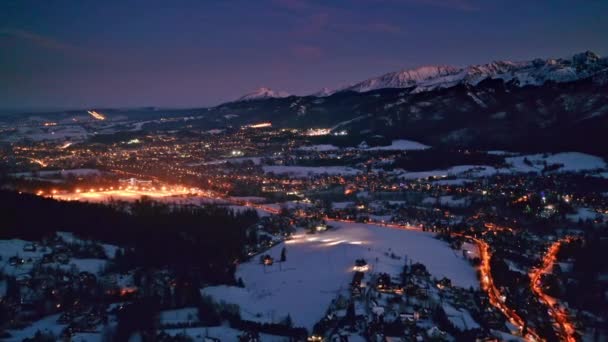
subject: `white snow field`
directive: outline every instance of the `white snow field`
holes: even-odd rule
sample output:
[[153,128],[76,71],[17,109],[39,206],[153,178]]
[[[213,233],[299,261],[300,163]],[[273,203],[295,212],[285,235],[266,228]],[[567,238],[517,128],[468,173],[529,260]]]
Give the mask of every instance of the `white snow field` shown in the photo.
[[[339,292],[347,290],[352,279],[355,259],[364,257],[371,266],[370,272],[387,272],[396,276],[402,271],[406,254],[408,261],[423,263],[434,277],[439,278],[445,276],[451,279],[455,286],[468,287],[478,287],[475,271],[463,257],[461,252],[450,249],[447,244],[434,238],[433,234],[419,231],[394,229],[369,224],[330,222],[338,228],[320,234],[310,235],[299,232],[293,239],[274,247],[267,251],[275,260],[279,259],[282,248],[286,247],[287,262],[264,267],[257,256],[238,267],[236,276],[243,279],[246,288],[226,286],[215,286],[202,289],[202,294],[212,296],[215,301],[238,304],[244,319],[261,322],[277,322],[283,320],[289,313],[295,325],[311,330],[315,323],[322,318],[331,301]],[[398,258],[390,258],[392,252]]]
[[199,322],[198,308],[194,307],[186,307],[181,309],[165,310],[161,311],[160,316],[160,321],[161,325],[176,324],[183,324]]
[[63,324],[58,324],[57,320],[60,316],[60,314],[56,314],[47,316],[39,320],[34,322],[27,327],[21,330],[8,330],[11,336],[2,341],[21,341],[28,338],[33,338],[37,332],[52,334],[58,336],[67,325]]
[[[193,341],[209,341],[206,337],[219,339],[221,341],[238,341],[238,337],[244,332],[225,326],[219,326],[215,327],[199,327],[187,328],[161,329],[161,330],[171,336],[174,336],[182,334],[192,338]],[[290,341],[287,337],[265,334],[260,334],[261,341],[276,342]]]
[[440,177],[444,178],[450,176],[457,176],[473,178],[489,176],[493,175],[497,173],[497,169],[491,166],[481,165],[458,165],[446,169],[411,172],[402,172],[398,174],[400,178],[409,180],[414,179],[418,179],[432,177]]
[[428,146],[415,141],[399,139],[400,140],[393,140],[391,145],[385,146],[380,146],[368,148],[365,150],[372,151],[387,151],[410,150],[421,150],[431,148]]
[[304,146],[298,148],[298,150],[305,151],[314,151],[319,152],[334,151],[339,150],[339,147],[329,144],[320,144],[316,145]]
[[[559,168],[556,172],[572,172],[587,171],[607,168],[606,164],[600,157],[578,152],[563,152],[565,153],[524,155],[515,157],[506,158],[507,163],[511,164],[511,168],[516,172],[539,172],[543,169],[545,161],[548,165],[555,164],[563,164],[563,167]],[[524,162],[525,157],[529,160],[532,166],[528,165]]]
[[288,175],[294,177],[303,177],[326,174],[331,175],[356,175],[362,171],[349,167],[343,166],[332,166],[316,167],[294,166],[263,166],[263,170],[267,173],[282,174]]

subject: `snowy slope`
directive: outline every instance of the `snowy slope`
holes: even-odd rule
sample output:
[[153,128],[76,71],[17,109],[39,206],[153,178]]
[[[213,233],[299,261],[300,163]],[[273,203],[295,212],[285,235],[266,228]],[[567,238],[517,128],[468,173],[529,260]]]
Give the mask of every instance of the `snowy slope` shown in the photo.
[[501,79],[519,86],[533,85],[538,86],[550,81],[557,82],[569,82],[589,77],[608,68],[608,58],[602,58],[591,51],[587,51],[568,58],[550,59],[536,59],[529,61],[514,62],[508,61],[498,61],[480,65],[473,65],[461,68],[449,66],[425,66],[388,73],[377,77],[371,78],[347,87],[331,90],[325,88],[313,96],[327,96],[339,91],[347,91],[364,92],[387,88],[411,88],[414,93],[422,92],[442,88],[446,88],[460,84],[475,85],[485,79]]
[[283,91],[275,91],[269,88],[263,87],[258,89],[239,98],[237,101],[243,101],[258,100],[272,98],[282,98],[287,97],[291,95]]
[[[371,272],[385,272],[398,277],[406,261],[404,256],[413,262],[422,262],[432,275],[438,278],[449,277],[456,286],[467,288],[478,286],[474,268],[458,253],[429,233],[386,228],[370,224],[331,222],[337,229],[316,235],[298,234],[286,244],[280,243],[266,252],[275,258],[279,258],[282,248],[286,248],[286,262],[265,267],[260,264],[257,257],[238,266],[236,276],[242,278],[245,287],[215,286],[204,288],[201,293],[212,297],[215,301],[239,304],[242,318],[260,322],[278,322],[290,314],[295,326],[301,326],[311,330],[314,325],[324,314],[329,304],[338,294],[348,290],[353,274],[352,268],[356,259],[365,258],[370,264]],[[394,259],[387,255],[393,251],[400,259]]]

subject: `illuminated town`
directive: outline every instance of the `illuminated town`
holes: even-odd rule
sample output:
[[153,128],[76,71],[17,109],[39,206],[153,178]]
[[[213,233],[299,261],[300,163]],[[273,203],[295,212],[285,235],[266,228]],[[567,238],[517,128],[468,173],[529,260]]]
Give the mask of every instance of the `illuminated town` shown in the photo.
[[[118,133],[82,141],[24,141],[11,143],[3,156],[5,183],[11,189],[50,200],[97,203],[127,209],[143,199],[171,207],[225,208],[236,214],[250,209],[259,222],[251,227],[239,258],[234,291],[221,284],[201,288],[201,295],[210,303],[233,303],[247,312],[259,312],[260,316],[240,316],[244,320],[280,323],[282,312],[295,322],[287,333],[314,341],[358,333],[372,338],[401,330],[423,339],[476,338],[577,341],[588,332],[586,326],[594,319],[591,311],[573,306],[568,300],[572,290],[563,285],[576,280],[577,255],[593,234],[603,234],[608,216],[608,199],[602,193],[579,190],[595,184],[601,186],[605,163],[591,155],[572,153],[545,155],[495,154],[479,151],[456,150],[447,157],[473,155],[485,161],[477,166],[459,166],[427,171],[407,171],[386,166],[405,158],[444,153],[412,141],[396,140],[381,145],[359,144],[345,149],[325,142],[347,140],[349,132],[320,128],[308,129],[276,128],[269,122],[219,130],[197,131],[185,120],[183,128],[170,131],[142,131],[126,137]],[[71,252],[58,252],[44,240],[27,242],[20,250],[3,254],[7,269],[21,286],[30,287],[40,267],[47,267],[43,257],[65,258],[49,262],[68,274],[82,267],[78,276],[126,278],[123,282],[97,285],[109,295],[104,301],[140,299],[147,290],[133,281],[138,269],[112,272],[115,255],[80,259]],[[241,301],[230,292],[243,291],[239,284],[294,281],[286,270],[315,267],[293,257],[316,250],[346,267],[339,279],[329,276],[328,294],[314,301],[318,314],[299,316],[297,310],[251,298],[256,304]],[[182,322],[184,313],[197,306],[179,307],[166,306],[161,312],[160,332],[171,325],[163,322],[164,312],[175,312],[180,329],[199,329],[207,324],[195,317]],[[547,160],[571,161],[573,155],[577,161],[578,172],[525,172],[539,164],[547,170],[554,168]],[[91,333],[94,324],[76,324],[73,318],[63,318],[72,334]],[[174,286],[177,274],[161,267],[157,286]],[[73,246],[73,240],[94,246],[102,242],[78,239],[65,231],[54,239]],[[4,303],[19,318],[24,306],[7,298]],[[56,298],[49,314],[64,316],[60,297]],[[437,251],[420,251],[409,243],[426,244],[427,237],[434,237],[428,247]],[[94,314],[100,322],[117,318],[111,311]],[[71,307],[73,317],[78,317],[91,308]],[[447,252],[449,260],[434,260],[431,254]],[[106,266],[91,270],[86,260]],[[273,305],[272,315],[260,308]],[[266,281],[257,277],[277,273]],[[139,125],[126,122],[126,127]],[[38,249],[49,251],[39,255]]]
[[[584,44],[608,53],[602,15],[608,8],[602,1],[585,6],[520,3],[516,6],[472,1],[361,1],[175,2],[170,4],[119,2],[58,2],[47,4],[26,1],[1,3],[0,54],[6,77],[0,79],[0,296],[0,341],[269,342],[586,341],[608,341],[608,58],[591,51],[575,52]],[[560,37],[560,50],[539,43],[539,33]],[[504,19],[512,29],[496,30]],[[290,91],[269,89],[261,81]],[[521,7],[527,15],[512,12]]]

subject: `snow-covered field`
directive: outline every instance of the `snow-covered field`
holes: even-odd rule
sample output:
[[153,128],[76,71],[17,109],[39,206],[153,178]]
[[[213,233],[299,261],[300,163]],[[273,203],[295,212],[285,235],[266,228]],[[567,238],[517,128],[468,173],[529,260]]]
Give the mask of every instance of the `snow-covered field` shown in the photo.
[[331,151],[339,150],[339,147],[333,145],[327,144],[318,144],[320,145],[316,145],[304,146],[300,147],[299,150],[306,151],[314,151],[318,152]]
[[[583,153],[575,152],[563,152],[565,153],[549,154],[543,154],[525,155],[514,157],[506,158],[506,162],[511,165],[511,169],[515,172],[540,172],[543,168],[545,162],[547,165],[556,164],[563,164],[563,167],[559,168],[556,172],[573,172],[594,170],[607,168],[606,163],[599,157]],[[528,165],[524,162],[524,159],[529,160],[532,166]]]
[[[31,244],[30,242],[18,239],[12,239],[10,240],[0,240],[0,269],[3,273],[16,276],[29,273],[31,270],[35,261],[41,259],[44,253],[39,249],[36,251],[24,251],[24,247]],[[10,265],[9,260],[12,256],[17,256],[27,261],[23,264],[19,265]],[[27,262],[28,258],[32,260],[31,262]]]
[[349,167],[341,166],[309,167],[299,166],[263,166],[263,170],[267,173],[282,174],[291,176],[296,177],[303,177],[326,174],[331,175],[356,175],[362,171]]
[[[460,165],[451,167],[446,169],[413,172],[403,171],[397,173],[400,178],[405,179],[421,179],[431,177],[443,178],[451,176],[459,177],[452,181],[447,180],[442,183],[436,184],[456,184],[464,182],[467,178],[471,179],[475,178],[491,176],[495,174],[524,173],[540,173],[546,165],[562,164],[563,166],[551,172],[594,172],[600,176],[604,175],[601,171],[607,170],[608,166],[602,158],[587,154],[576,152],[564,152],[566,153],[525,155],[505,158],[505,162],[509,165],[507,167],[497,168],[485,165]],[[529,161],[531,165],[527,164],[525,160]]]
[[466,310],[461,309],[459,310],[448,304],[444,303],[442,306],[449,320],[458,328],[462,331],[480,328],[479,324],[471,317],[470,313]]
[[[236,276],[243,279],[246,288],[223,286],[208,287],[202,290],[202,294],[211,296],[217,301],[239,304],[242,318],[262,322],[276,322],[282,320],[289,314],[296,326],[301,326],[310,330],[323,315],[329,304],[339,292],[347,290],[352,279],[354,262],[358,258],[364,257],[372,267],[372,272],[386,272],[398,276],[406,262],[420,262],[427,266],[432,275],[439,278],[445,276],[451,279],[454,285],[463,287],[478,286],[475,271],[463,257],[461,252],[452,250],[445,243],[434,238],[433,234],[417,231],[393,229],[368,224],[331,222],[338,228],[322,234],[310,235],[300,233],[285,244],[279,244],[266,252],[278,261],[282,247],[286,247],[287,261],[283,263],[265,267],[260,264],[258,258],[242,264],[238,267]],[[389,256],[394,252],[395,258]]]
[[[221,341],[239,341],[238,337],[243,334],[243,332],[226,326],[220,326],[216,327],[201,327],[185,328],[165,329],[161,330],[171,336],[183,334],[189,337],[194,341],[210,341],[206,339],[206,337],[219,339]],[[290,340],[288,338],[279,336],[264,334],[260,334],[261,341],[276,342],[285,342]]]
[[36,175],[43,178],[49,178],[66,177],[69,175],[75,176],[98,175],[102,173],[102,171],[96,169],[84,168],[79,169],[74,169],[52,170],[44,170],[35,172],[23,172],[11,174],[16,177],[33,177]]
[[[69,271],[74,268],[81,272],[88,272],[94,274],[101,274],[104,270],[107,265],[107,260],[103,259],[99,259],[89,258],[87,259],[71,258],[67,264],[53,263],[48,265],[52,267],[57,267],[65,271]],[[110,256],[113,257],[114,255]]]
[[399,174],[400,178],[405,179],[418,179],[432,177],[445,177],[452,176],[473,177],[471,178],[489,176],[495,174],[497,171],[497,169],[491,166],[477,165],[457,165],[459,166],[454,166],[447,169],[437,170],[424,171],[412,172],[403,172]]
[[568,220],[573,222],[577,222],[580,220],[585,221],[590,220],[594,220],[599,217],[601,220],[608,220],[608,214],[603,214],[596,211],[591,208],[583,207],[576,209],[576,213],[567,215]]
[[58,336],[61,332],[67,325],[63,324],[58,324],[57,320],[60,316],[60,314],[56,314],[54,315],[48,316],[39,320],[34,322],[29,326],[21,330],[7,330],[11,335],[11,337],[2,340],[7,342],[12,341],[16,342],[21,341],[28,338],[33,338],[38,331],[42,333],[49,333]]
[[0,140],[9,141],[19,141],[25,139],[35,141],[43,141],[47,140],[52,141],[65,140],[69,139],[72,141],[82,141],[92,135],[82,126],[78,125],[62,125],[64,126],[42,127],[19,127],[16,132],[0,136]]
[[457,198],[447,195],[449,196],[429,197],[425,197],[422,202],[424,204],[436,205],[440,205],[450,207],[464,207],[470,205],[470,198],[465,197]]
[[161,325],[178,324],[189,324],[199,322],[198,308],[194,307],[188,307],[179,309],[161,311],[160,316],[160,321]]
[[408,150],[421,150],[431,148],[428,146],[415,141],[407,140],[393,140],[391,145],[385,146],[380,146],[368,148],[365,150],[372,151],[387,151]]
[[238,157],[234,158],[229,158],[213,160],[205,162],[193,163],[188,164],[191,166],[206,165],[219,165],[224,164],[229,162],[234,164],[238,164],[250,161],[257,165],[261,164],[262,157]]

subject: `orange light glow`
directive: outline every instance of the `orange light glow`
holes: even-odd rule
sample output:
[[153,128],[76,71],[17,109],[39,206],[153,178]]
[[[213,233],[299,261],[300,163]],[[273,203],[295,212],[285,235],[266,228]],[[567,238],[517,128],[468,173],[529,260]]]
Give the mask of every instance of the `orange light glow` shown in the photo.
[[102,121],[106,119],[106,117],[102,114],[93,110],[89,111],[86,112],[91,115],[94,119]]

